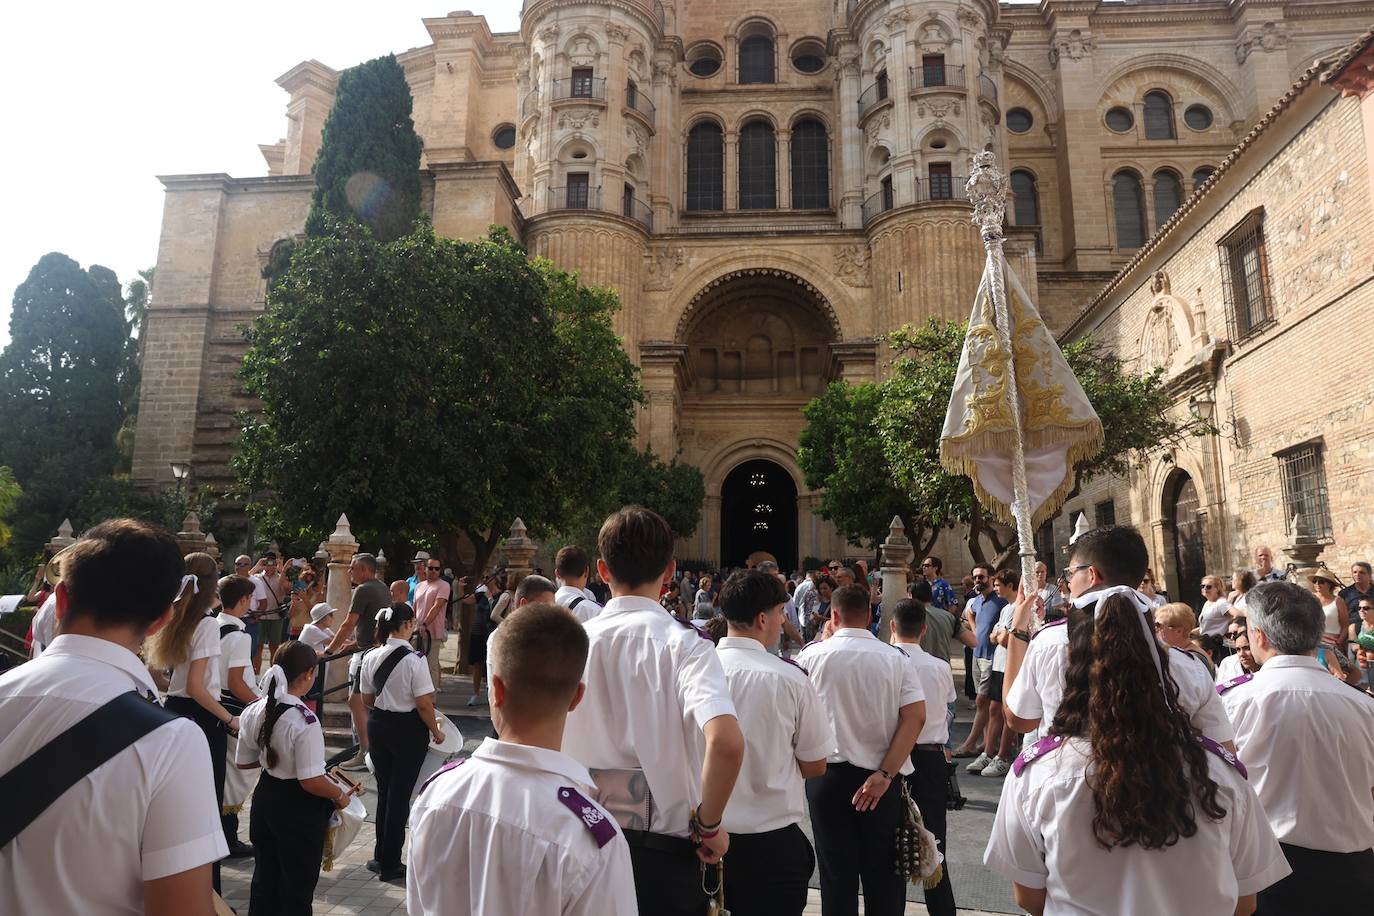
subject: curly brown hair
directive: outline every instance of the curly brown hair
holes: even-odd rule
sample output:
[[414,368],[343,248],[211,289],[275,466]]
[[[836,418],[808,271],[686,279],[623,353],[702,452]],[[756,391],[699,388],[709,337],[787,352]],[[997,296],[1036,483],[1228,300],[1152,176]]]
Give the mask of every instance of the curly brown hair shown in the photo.
[[1064,696],[1050,730],[1066,737],[1087,737],[1095,767],[1088,778],[1094,801],[1093,832],[1099,844],[1108,849],[1118,846],[1161,850],[1197,833],[1197,809],[1215,822],[1227,814],[1217,801],[1218,786],[1209,773],[1209,762],[1186,713],[1178,705],[1178,688],[1169,670],[1169,651],[1149,636],[1165,675],[1163,692],[1153,688],[1160,678],[1143,645],[1139,610],[1123,595],[1112,595],[1098,602],[1096,615],[1089,609],[1071,609],[1068,623],[1070,644]]

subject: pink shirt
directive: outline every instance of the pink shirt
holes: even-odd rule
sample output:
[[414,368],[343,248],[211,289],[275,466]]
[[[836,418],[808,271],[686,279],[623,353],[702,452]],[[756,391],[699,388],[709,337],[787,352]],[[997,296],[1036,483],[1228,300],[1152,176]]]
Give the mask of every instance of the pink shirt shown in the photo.
[[[446,609],[451,590],[450,584],[441,577],[431,582],[426,580],[416,584],[414,606],[417,620],[423,622],[419,625],[435,639],[444,639],[446,635]],[[435,616],[427,624],[423,623],[432,609]]]

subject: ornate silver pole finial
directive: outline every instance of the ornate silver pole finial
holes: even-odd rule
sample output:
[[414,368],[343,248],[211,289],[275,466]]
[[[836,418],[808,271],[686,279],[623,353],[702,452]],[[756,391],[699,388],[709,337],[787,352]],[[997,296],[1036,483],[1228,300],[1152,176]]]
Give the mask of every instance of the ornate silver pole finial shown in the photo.
[[978,226],[985,241],[1001,238],[1009,183],[1007,176],[997,166],[995,153],[991,150],[982,150],[973,157],[973,165],[966,186],[969,198],[973,205],[973,222]]

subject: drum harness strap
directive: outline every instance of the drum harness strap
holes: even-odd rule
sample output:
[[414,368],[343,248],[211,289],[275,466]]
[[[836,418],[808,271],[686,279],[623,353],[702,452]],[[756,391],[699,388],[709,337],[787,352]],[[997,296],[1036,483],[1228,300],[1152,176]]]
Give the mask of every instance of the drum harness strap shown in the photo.
[[389,656],[380,663],[374,677],[375,696],[379,696],[391,674],[403,658],[413,651],[407,646],[397,646]]
[[143,737],[163,725],[181,718],[135,691],[130,691],[112,699],[73,725],[0,777],[0,797],[9,800],[0,810],[0,849],[7,845],[67,791],[95,770]]

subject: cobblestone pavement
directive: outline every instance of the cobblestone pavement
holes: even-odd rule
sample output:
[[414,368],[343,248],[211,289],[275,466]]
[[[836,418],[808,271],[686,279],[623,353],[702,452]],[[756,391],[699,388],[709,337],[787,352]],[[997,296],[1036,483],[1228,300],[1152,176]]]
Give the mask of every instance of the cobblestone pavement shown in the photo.
[[[354,841],[328,872],[322,872],[315,891],[314,914],[349,914],[353,916],[381,916],[385,914],[406,914],[404,886],[381,882],[365,868],[375,841],[375,826],[369,817]],[[445,673],[436,706],[457,725],[465,739],[464,754],[468,753],[491,732],[487,706],[467,707],[467,703],[472,694],[470,681],[446,673],[452,671],[456,639],[451,638],[445,652]],[[253,863],[252,859],[226,860],[222,866],[223,899],[240,914],[246,914]],[[970,916],[994,916],[991,912],[964,908],[965,894],[961,892],[960,875],[969,876],[970,870],[965,864],[981,857],[983,839],[977,842],[977,848],[958,852],[956,828],[965,812],[952,813],[950,843],[956,850],[953,859],[956,895],[961,905],[960,913]],[[986,805],[984,796],[991,792],[993,804],[1002,781],[969,777],[960,779],[964,794],[975,800],[969,804]],[[370,812],[374,809],[375,784],[369,773],[356,774],[369,791],[363,798]],[[819,898],[813,879],[806,916],[821,916]],[[247,842],[251,800],[241,813],[240,838]],[[907,916],[928,913],[923,903],[912,901],[906,907]],[[969,714],[961,697],[959,715],[966,724]],[[991,822],[991,814],[983,811],[976,819]],[[998,913],[1015,911],[1010,905],[994,909]],[[912,896],[920,898],[920,891],[912,888]],[[1011,896],[1003,890],[1008,902]]]

